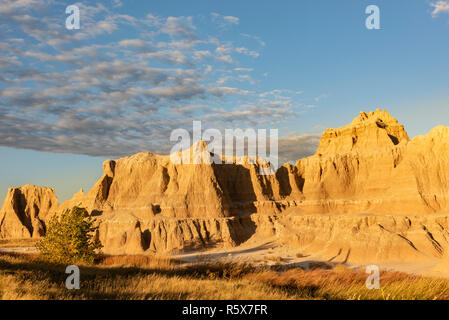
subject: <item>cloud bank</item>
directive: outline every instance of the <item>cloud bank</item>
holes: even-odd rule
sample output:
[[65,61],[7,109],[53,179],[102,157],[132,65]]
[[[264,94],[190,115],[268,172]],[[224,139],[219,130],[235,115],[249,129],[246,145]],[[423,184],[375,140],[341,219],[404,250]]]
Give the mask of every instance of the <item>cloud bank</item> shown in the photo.
[[[138,17],[120,13],[122,2],[117,0],[111,2],[109,7],[101,3],[90,4],[76,3],[81,12],[81,30],[69,30],[65,29],[65,7],[55,1],[31,0],[4,0],[0,5],[0,17],[2,32],[0,36],[0,145],[15,148],[110,157],[119,157],[142,151],[166,153],[170,150],[169,134],[176,128],[192,128],[192,120],[201,120],[205,128],[274,128],[295,120],[310,103],[300,101],[298,92],[280,89],[265,92],[260,89],[257,72],[252,65],[260,56],[266,44],[259,37],[243,33],[238,40],[218,37],[223,28],[239,28],[240,18],[212,13],[206,26],[192,16],[164,17],[149,13]],[[283,137],[280,142],[281,157],[288,161],[314,153],[317,143],[316,136]]]

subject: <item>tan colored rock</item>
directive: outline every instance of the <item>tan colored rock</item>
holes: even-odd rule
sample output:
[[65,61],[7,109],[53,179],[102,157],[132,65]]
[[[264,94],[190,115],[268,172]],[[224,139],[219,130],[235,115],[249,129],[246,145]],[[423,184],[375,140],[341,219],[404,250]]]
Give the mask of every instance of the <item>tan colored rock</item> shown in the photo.
[[256,225],[250,216],[242,217],[216,218],[187,218],[179,219],[158,217],[147,219],[139,219],[130,215],[118,215],[99,218],[100,230],[100,240],[104,246],[104,252],[110,254],[133,254],[145,252],[159,252],[172,253],[208,247],[231,247],[241,244],[253,236],[256,229]]
[[54,210],[59,204],[53,189],[45,187],[39,187],[32,185],[26,185],[18,188],[9,188],[8,192],[0,212],[0,238],[22,238],[39,237],[45,234],[45,220],[50,211]]
[[304,211],[319,213],[360,213],[393,214],[416,214],[445,213],[449,212],[448,200],[449,180],[449,157],[447,146],[449,139],[447,127],[437,127],[427,135],[416,137],[410,141],[401,125],[385,111],[376,110],[376,112],[362,113],[349,125],[339,129],[329,129],[324,134],[317,152],[314,156],[299,160],[296,165],[300,176],[304,179],[303,193],[306,200],[302,207]]
[[402,125],[387,112],[378,110],[374,112],[362,112],[346,127],[325,130],[315,155],[298,161],[295,165],[285,164],[273,175],[259,175],[259,169],[268,166],[264,160],[255,158],[221,157],[223,164],[211,163],[211,159],[218,156],[208,153],[206,144],[200,141],[179,156],[193,163],[195,150],[202,154],[203,162],[198,164],[173,163],[169,156],[141,153],[115,160],[108,160],[103,165],[103,175],[88,193],[81,191],[58,207],[50,192],[25,186],[10,191],[0,215],[0,237],[20,237],[41,234],[48,216],[77,205],[85,207],[96,217],[100,228],[98,236],[104,247],[104,252],[115,254],[131,254],[153,252],[172,252],[217,246],[234,246],[251,239],[263,239],[275,236],[284,244],[300,248],[304,253],[317,254],[332,261],[351,262],[428,261],[446,256],[448,247],[449,179],[449,128],[440,126],[425,135],[410,140]]
[[[286,165],[275,175],[259,176],[259,168],[267,165],[258,161],[251,163],[246,156],[244,159],[233,159],[232,163],[214,164],[205,163],[195,164],[174,164],[168,156],[158,155],[150,153],[140,153],[132,156],[105,163],[103,175],[88,193],[79,192],[70,200],[63,203],[59,209],[67,209],[75,205],[80,205],[86,207],[91,211],[107,214],[111,212],[118,212],[128,213],[142,219],[158,216],[180,218],[198,218],[211,217],[218,218],[239,215],[244,215],[256,212],[271,214],[279,213],[280,209],[275,202],[289,196],[302,196],[296,183],[301,183],[293,176],[297,169],[290,165]],[[204,154],[210,158],[210,154],[206,150]],[[200,143],[204,150],[204,142]],[[191,155],[190,162],[194,161]],[[197,144],[190,149],[196,148]]]
[[143,246],[142,233],[140,227],[140,223],[136,217],[128,214],[123,214],[119,215],[115,215],[108,218],[107,222],[100,223],[99,234],[99,241],[103,244],[105,253],[120,254],[134,254],[143,253]]
[[293,248],[304,255],[331,262],[355,264],[388,263],[392,264],[433,262],[440,261],[444,265],[443,257],[447,255],[449,247],[449,216],[445,215],[410,216],[368,215],[299,215],[291,214],[274,216],[258,215],[252,215],[251,218],[256,226],[255,232],[251,239],[272,239],[274,235],[280,244]]
[[317,152],[318,155],[330,155],[343,154],[356,151],[367,152],[367,153],[376,152],[380,149],[390,148],[404,141],[406,142],[410,140],[403,126],[386,111],[382,111],[378,109],[374,112],[360,112],[360,115],[353,120],[351,124],[337,129],[327,129],[323,134]]

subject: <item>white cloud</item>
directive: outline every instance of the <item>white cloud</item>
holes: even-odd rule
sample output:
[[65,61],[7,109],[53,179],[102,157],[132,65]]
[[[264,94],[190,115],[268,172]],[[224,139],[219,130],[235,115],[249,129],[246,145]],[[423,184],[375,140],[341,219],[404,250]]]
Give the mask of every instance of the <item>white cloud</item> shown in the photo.
[[239,23],[239,19],[238,17],[230,16],[224,16],[223,19],[227,22],[231,24],[233,24],[238,25]]
[[120,0],[112,0],[114,8],[115,7],[122,7],[123,5],[122,1]]
[[15,12],[17,12],[17,10],[24,9],[32,7],[36,7],[44,4],[44,1],[40,0],[3,0],[0,4],[0,13],[3,14],[7,14]]
[[168,17],[164,25],[162,26],[161,31],[173,37],[184,38],[190,40],[198,39],[194,31],[196,29],[193,23],[193,17]]
[[255,51],[247,49],[248,48],[242,47],[240,47],[235,49],[235,51],[238,53],[243,54],[256,58],[259,56],[259,53]]
[[249,93],[249,91],[236,88],[228,87],[214,87],[209,90],[212,94],[218,97],[226,96],[227,95],[236,94],[245,95]]
[[323,99],[324,99],[328,98],[328,94],[322,94],[314,98],[315,102],[318,102],[322,100]]
[[[78,32],[68,32],[60,25],[60,10],[36,10],[35,4],[48,5],[48,1],[3,1],[0,5],[0,19],[7,26],[1,35],[7,40],[0,43],[0,145],[16,148],[22,148],[53,152],[64,152],[113,157],[126,155],[144,150],[162,153],[170,150],[169,136],[172,130],[179,127],[191,128],[192,120],[201,120],[209,128],[258,127],[276,126],[295,119],[299,105],[293,91],[286,90],[275,91],[271,94],[261,94],[252,86],[257,82],[248,73],[254,71],[249,61],[243,68],[240,63],[241,54],[257,57],[259,53],[252,49],[253,40],[237,45],[210,33],[208,28],[199,30],[192,17],[161,17],[149,14],[142,18],[119,14],[101,4],[78,4],[83,12],[82,27]],[[235,27],[238,23],[238,17],[220,16],[222,22]],[[126,37],[118,31],[123,25],[127,27]],[[114,32],[112,39],[101,36]],[[110,1],[110,7],[121,2]],[[64,4],[53,2],[57,5],[64,9]]]
[[212,21],[214,21],[219,27],[223,28],[226,28],[230,26],[231,25],[238,25],[239,23],[239,18],[234,16],[226,16],[218,14],[218,13],[213,12],[211,13]]
[[235,71],[240,72],[250,72],[254,70],[253,68],[247,68],[237,67],[239,68],[234,68]]
[[297,160],[313,155],[316,151],[318,147],[321,134],[314,134],[294,135],[293,134],[279,138],[278,144],[279,162],[280,164],[284,163],[289,162],[295,163]]
[[181,106],[173,108],[172,109],[171,111],[175,113],[184,115],[189,114],[194,111],[197,110],[203,110],[207,108],[206,106],[200,105],[190,105],[186,106]]
[[256,41],[257,41],[260,46],[266,46],[266,42],[263,41],[260,37],[248,34],[242,33],[241,34],[242,36],[248,38],[252,39]]
[[174,100],[178,100],[191,99],[197,96],[205,93],[204,88],[198,85],[188,86],[180,85],[176,85],[178,86],[160,87],[152,88],[146,91],[146,96],[153,97],[157,99],[164,98],[169,98]]
[[449,13],[449,1],[436,1],[438,2],[431,3],[431,5],[434,9],[432,12],[432,16],[435,17],[439,15],[441,13]]
[[234,61],[230,55],[221,55],[215,58],[217,59],[215,60],[230,64],[232,64]]

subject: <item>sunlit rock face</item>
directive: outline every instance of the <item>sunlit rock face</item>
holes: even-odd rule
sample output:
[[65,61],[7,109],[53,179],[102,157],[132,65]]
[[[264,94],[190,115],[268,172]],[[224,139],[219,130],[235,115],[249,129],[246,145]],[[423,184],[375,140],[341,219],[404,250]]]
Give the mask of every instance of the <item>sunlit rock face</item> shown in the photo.
[[87,208],[100,226],[98,234],[106,253],[127,254],[180,251],[215,246],[234,246],[251,239],[274,237],[287,245],[321,251],[326,257],[343,252],[355,261],[381,260],[386,262],[401,256],[404,260],[416,261],[444,257],[449,237],[446,215],[449,211],[449,128],[441,126],[435,128],[427,134],[410,139],[401,124],[386,111],[367,112],[362,112],[348,126],[324,131],[315,155],[297,161],[296,165],[284,164],[272,175],[260,175],[258,170],[268,164],[261,159],[235,158],[217,165],[209,160],[217,156],[209,153],[205,142],[199,141],[186,152],[191,161],[195,150],[200,150],[205,161],[200,164],[175,164],[168,155],[141,153],[116,160],[108,160],[103,165],[103,174],[91,190],[85,193],[81,190],[70,200],[58,205],[53,189],[30,186],[10,189],[0,212],[0,238],[23,238],[43,235],[48,217],[77,205]]
[[349,125],[338,129],[328,129],[323,135],[319,148],[314,156],[299,160],[296,165],[299,173],[304,179],[303,196],[307,199],[304,210],[313,212],[344,213],[408,214],[444,213],[449,211],[448,203],[449,179],[448,150],[449,136],[447,127],[437,127],[428,134],[410,140],[402,125],[385,111],[376,110],[376,112],[362,113]]
[[58,201],[53,189],[45,187],[39,187],[32,185],[26,185],[21,187],[9,189],[0,212],[0,238],[23,238],[38,237],[45,234],[45,219],[50,212],[58,207]]

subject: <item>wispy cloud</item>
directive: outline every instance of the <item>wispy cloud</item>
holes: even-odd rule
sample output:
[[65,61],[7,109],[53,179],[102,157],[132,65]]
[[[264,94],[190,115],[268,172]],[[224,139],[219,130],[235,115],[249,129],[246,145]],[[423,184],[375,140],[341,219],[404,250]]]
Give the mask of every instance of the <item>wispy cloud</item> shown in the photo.
[[314,98],[315,102],[318,102],[322,100],[323,99],[324,99],[328,98],[328,94],[322,94]]
[[120,0],[112,0],[113,5],[116,9],[118,7],[122,7],[123,5],[122,1]]
[[440,13],[449,13],[449,1],[438,1],[430,4],[434,8],[431,14],[432,14],[433,17],[437,17]]
[[[203,120],[205,128],[274,127],[296,119],[299,111],[308,104],[299,101],[294,91],[282,90],[263,93],[258,90],[250,61],[260,56],[261,46],[256,50],[254,41],[235,43],[210,33],[208,28],[196,23],[195,17],[164,17],[146,13],[142,18],[117,13],[114,8],[120,7],[121,1],[110,1],[110,8],[102,4],[78,4],[82,17],[80,30],[66,30],[60,12],[65,12],[62,4],[50,1],[31,0],[4,1],[0,5],[0,18],[5,27],[2,31],[0,45],[0,145],[17,148],[112,157],[122,156],[145,150],[166,154],[170,149],[169,137],[172,130],[178,128],[191,128],[193,120]],[[216,15],[216,21],[238,27],[238,17]],[[257,40],[244,35],[244,39]]]
[[45,1],[37,0],[3,0],[0,4],[0,14],[9,14],[19,12],[20,10],[27,9],[34,6],[42,5]]
[[232,25],[238,25],[240,20],[238,17],[232,16],[226,16],[218,14],[219,13],[212,12],[211,14],[212,20],[216,23],[221,27],[224,28],[228,27]]
[[299,135],[291,134],[280,138],[278,144],[279,152],[280,156],[279,163],[293,162],[299,159],[313,155],[316,152],[321,136],[320,134],[309,134]]
[[266,42],[261,39],[260,37],[244,33],[241,33],[241,36],[251,39],[255,40],[258,44],[262,46],[266,46]]

